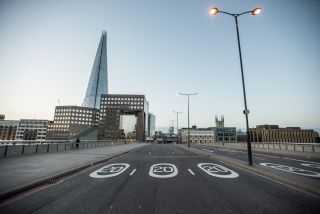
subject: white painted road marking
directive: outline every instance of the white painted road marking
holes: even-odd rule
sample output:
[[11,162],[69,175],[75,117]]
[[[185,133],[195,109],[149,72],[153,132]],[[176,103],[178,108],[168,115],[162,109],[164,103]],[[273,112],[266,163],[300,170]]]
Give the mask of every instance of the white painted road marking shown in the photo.
[[306,176],[313,177],[320,177],[320,173],[312,171],[306,170],[299,168],[283,165],[271,163],[259,163],[260,165],[271,168],[283,171],[290,173]]
[[209,163],[201,163],[197,165],[199,168],[208,174],[215,177],[224,178],[235,178],[239,177],[239,174],[227,168],[217,164]]
[[300,165],[308,167],[317,168],[315,169],[320,169],[320,164],[316,164],[304,163],[300,163]]
[[195,175],[195,173],[190,169],[187,170],[193,175]]
[[111,164],[103,167],[95,171],[89,175],[90,177],[97,178],[104,178],[113,177],[119,175],[125,171],[130,165],[126,163],[114,163],[116,164]]
[[135,173],[136,169],[135,169],[130,173],[130,177],[131,176]]
[[213,153],[215,151],[205,149],[201,149],[201,150]]
[[167,163],[158,163],[160,164],[155,164],[150,167],[149,175],[153,177],[160,178],[168,178],[176,176],[178,173],[178,171],[175,165]]

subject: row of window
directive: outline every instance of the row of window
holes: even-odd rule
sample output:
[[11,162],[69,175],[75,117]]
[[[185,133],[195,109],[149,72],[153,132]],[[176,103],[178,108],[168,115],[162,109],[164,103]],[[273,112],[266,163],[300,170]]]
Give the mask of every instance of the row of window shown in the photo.
[[55,112],[56,113],[69,113],[67,112],[76,113],[84,113],[91,114],[95,112],[98,112],[96,111],[91,110],[79,109],[61,109],[57,108]]
[[[76,116],[87,117],[91,117],[94,115],[91,113],[92,114],[88,113],[77,113],[74,112],[70,113],[55,113],[55,117],[66,116]],[[97,114],[96,116],[98,117],[99,115]]]
[[55,120],[55,122],[61,120],[84,120],[89,121],[90,120],[91,122],[92,118],[90,117],[56,117]]
[[110,100],[114,101],[112,100],[125,101],[143,101],[143,98],[135,98],[119,97],[103,97],[102,99],[103,101],[108,100],[108,101]]
[[[125,106],[129,109],[141,109],[144,107],[142,106]],[[115,108],[116,109],[123,108],[123,106],[108,106],[107,108]],[[105,112],[104,111],[102,108],[101,112]],[[106,107],[107,106],[103,107],[104,108],[106,108]]]

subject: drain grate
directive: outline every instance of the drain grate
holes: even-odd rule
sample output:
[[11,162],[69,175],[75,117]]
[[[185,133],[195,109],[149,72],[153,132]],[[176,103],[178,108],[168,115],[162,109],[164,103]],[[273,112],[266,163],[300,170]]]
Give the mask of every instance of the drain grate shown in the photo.
[[59,179],[54,179],[52,180],[51,180],[46,184],[51,185],[57,184],[63,182],[63,180]]

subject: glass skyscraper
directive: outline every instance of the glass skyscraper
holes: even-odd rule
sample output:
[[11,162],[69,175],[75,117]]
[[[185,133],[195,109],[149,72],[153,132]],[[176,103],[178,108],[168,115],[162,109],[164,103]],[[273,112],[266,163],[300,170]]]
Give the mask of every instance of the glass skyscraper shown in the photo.
[[89,81],[87,88],[85,97],[83,102],[83,106],[86,107],[95,108],[99,109],[100,108],[100,104],[101,94],[108,94],[108,83],[107,60],[107,32],[103,30],[101,37],[98,48],[96,54],[94,62]]

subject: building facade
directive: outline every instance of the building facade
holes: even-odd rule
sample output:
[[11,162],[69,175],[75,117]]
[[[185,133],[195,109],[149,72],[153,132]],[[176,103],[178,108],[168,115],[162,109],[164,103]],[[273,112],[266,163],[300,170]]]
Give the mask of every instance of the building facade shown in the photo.
[[280,129],[278,125],[259,125],[255,127],[257,128],[251,128],[250,131],[250,137],[252,142],[282,142],[303,143],[315,143],[316,141],[316,134],[314,130],[304,130],[299,127],[291,127],[281,128]]
[[18,126],[15,139],[18,140],[45,140],[46,138],[47,131],[49,122],[49,120],[45,120],[27,119],[21,119]]
[[150,113],[148,115],[148,137],[153,137],[155,134],[155,121],[156,119],[154,114]]
[[137,121],[135,126],[136,140],[139,141],[144,141],[148,131],[148,113],[149,105],[146,100],[144,95],[113,94],[112,94],[101,94],[100,116],[100,120],[98,134],[98,139],[105,140],[119,139],[123,134],[123,130],[120,129],[120,115],[131,114],[137,116]]
[[5,115],[0,114],[0,120],[4,120],[5,119]]
[[236,127],[225,127],[224,124],[224,117],[222,116],[220,120],[216,116],[215,119],[216,127],[214,127],[212,128],[214,132],[214,141],[217,142],[236,142],[237,140],[237,138]]
[[13,120],[0,120],[0,140],[15,140],[16,138],[16,133],[19,125],[19,121]]
[[84,132],[89,131],[93,128],[98,126],[99,122],[99,109],[89,108],[90,107],[72,106],[56,106],[53,123],[49,125],[47,135],[47,139],[54,140],[58,140],[75,138],[80,134]]
[[[214,140],[214,132],[209,128],[201,128],[197,129],[196,127],[192,127],[194,128],[190,129],[190,143],[212,143]],[[182,128],[181,131],[181,143],[188,143],[188,129],[186,128]]]

